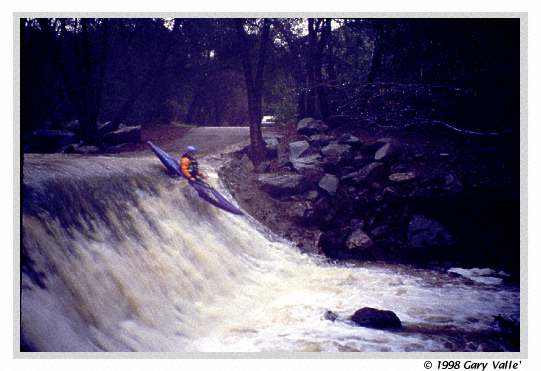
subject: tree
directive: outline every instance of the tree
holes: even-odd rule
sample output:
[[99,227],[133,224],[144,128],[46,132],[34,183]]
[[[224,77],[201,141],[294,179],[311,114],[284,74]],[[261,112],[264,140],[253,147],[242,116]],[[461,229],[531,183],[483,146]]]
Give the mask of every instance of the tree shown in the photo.
[[265,159],[265,143],[263,139],[261,129],[262,107],[263,77],[265,62],[270,31],[270,19],[261,19],[258,56],[257,58],[255,74],[252,67],[252,59],[250,55],[250,41],[245,29],[245,20],[241,19],[234,19],[235,25],[237,33],[240,51],[240,56],[245,78],[250,128],[250,156],[254,164],[257,165]]

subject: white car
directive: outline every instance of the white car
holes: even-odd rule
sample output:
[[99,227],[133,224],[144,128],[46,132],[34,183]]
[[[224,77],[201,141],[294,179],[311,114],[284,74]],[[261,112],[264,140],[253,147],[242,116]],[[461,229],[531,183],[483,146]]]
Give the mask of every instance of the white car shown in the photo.
[[262,117],[261,124],[263,126],[270,126],[276,124],[276,117],[274,116],[267,115]]

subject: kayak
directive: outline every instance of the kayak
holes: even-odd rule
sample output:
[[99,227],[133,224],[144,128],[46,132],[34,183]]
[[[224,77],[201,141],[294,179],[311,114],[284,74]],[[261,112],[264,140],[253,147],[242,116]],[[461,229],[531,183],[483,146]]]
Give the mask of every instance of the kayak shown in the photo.
[[[241,215],[243,214],[241,210],[236,207],[217,191],[208,184],[200,180],[197,180],[189,183],[196,191],[201,198],[213,205],[224,210],[234,214]],[[185,178],[180,170],[180,166],[178,161],[163,150],[148,140],[147,143],[153,151],[170,173],[172,175],[176,177],[183,177]]]

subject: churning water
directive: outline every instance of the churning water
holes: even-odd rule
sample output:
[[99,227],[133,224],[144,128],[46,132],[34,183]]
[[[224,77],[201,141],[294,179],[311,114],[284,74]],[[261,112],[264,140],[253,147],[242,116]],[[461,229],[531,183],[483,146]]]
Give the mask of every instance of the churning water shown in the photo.
[[[300,253],[286,241],[275,236],[250,217],[229,214],[206,203],[183,181],[169,178],[155,158],[123,158],[27,155],[24,162],[22,233],[21,341],[30,349],[46,351],[170,351],[174,352],[235,351],[462,351],[509,350],[493,340],[496,328],[494,315],[519,320],[519,290],[515,287],[474,282],[454,275],[400,266],[370,265],[338,265]],[[363,306],[393,310],[402,321],[405,330],[394,332],[352,326],[346,318]],[[209,170],[213,185],[227,195],[216,174]],[[327,309],[340,315],[337,321],[326,320],[323,315]]]

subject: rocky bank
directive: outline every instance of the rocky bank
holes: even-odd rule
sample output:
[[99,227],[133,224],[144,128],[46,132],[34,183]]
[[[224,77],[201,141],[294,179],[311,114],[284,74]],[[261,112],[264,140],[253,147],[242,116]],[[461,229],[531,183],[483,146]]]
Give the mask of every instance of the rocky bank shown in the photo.
[[468,138],[443,132],[382,131],[336,126],[311,118],[305,118],[276,137],[267,139],[269,160],[254,169],[246,148],[233,154],[231,163],[221,170],[232,193],[244,209],[279,234],[293,241],[304,252],[325,255],[330,258],[409,263],[446,269],[458,265],[463,267],[488,266],[518,272],[519,246],[519,211],[518,174],[512,165],[515,158],[499,158],[509,153],[509,138]]

